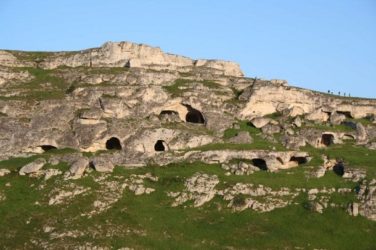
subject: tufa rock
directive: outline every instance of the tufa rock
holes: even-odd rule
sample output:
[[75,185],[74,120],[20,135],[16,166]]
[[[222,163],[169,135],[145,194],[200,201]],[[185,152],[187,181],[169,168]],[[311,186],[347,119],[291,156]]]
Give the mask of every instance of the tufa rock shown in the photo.
[[89,165],[89,159],[86,157],[82,157],[78,159],[77,159],[71,166],[67,175],[72,179],[77,179],[81,178],[84,173],[86,169]]
[[92,162],[92,164],[95,170],[99,172],[112,172],[114,168],[114,166],[112,162],[105,158],[95,158]]
[[19,172],[20,175],[23,175],[37,172],[38,171],[47,163],[45,159],[43,158],[39,158],[34,161],[22,167]]
[[238,144],[248,144],[253,142],[253,139],[247,131],[241,131],[237,133],[237,135],[229,139],[230,144],[231,143]]
[[10,173],[11,171],[7,169],[0,169],[0,177],[4,176]]

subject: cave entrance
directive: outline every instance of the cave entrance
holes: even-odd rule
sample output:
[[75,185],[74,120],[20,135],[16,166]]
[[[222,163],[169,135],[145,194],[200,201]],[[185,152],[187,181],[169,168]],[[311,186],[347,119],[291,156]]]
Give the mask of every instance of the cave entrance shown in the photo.
[[205,120],[204,117],[200,111],[191,107],[190,105],[184,105],[187,107],[188,111],[188,113],[186,115],[186,122],[200,124],[205,124]]
[[109,150],[121,150],[122,148],[121,144],[119,139],[115,137],[112,137],[106,141],[106,149]]
[[296,164],[299,165],[306,164],[308,161],[307,157],[298,157],[294,156],[290,158],[290,161],[298,163]]
[[56,149],[58,148],[52,145],[41,145],[40,148],[45,152]]
[[159,152],[166,151],[167,147],[167,143],[166,145],[165,141],[161,140],[157,140],[157,141],[154,146],[155,151]]
[[260,158],[255,158],[257,159],[253,159],[251,160],[252,164],[253,165],[257,167],[261,170],[265,170],[264,171],[268,170],[267,166],[266,161]]
[[339,176],[343,176],[345,171],[345,168],[343,162],[338,162],[333,168],[334,173],[338,175]]
[[321,140],[321,144],[327,146],[329,146],[334,143],[334,136],[331,134],[323,134]]
[[339,114],[341,114],[345,115],[346,118],[351,118],[349,119],[353,118],[350,111],[335,111]]

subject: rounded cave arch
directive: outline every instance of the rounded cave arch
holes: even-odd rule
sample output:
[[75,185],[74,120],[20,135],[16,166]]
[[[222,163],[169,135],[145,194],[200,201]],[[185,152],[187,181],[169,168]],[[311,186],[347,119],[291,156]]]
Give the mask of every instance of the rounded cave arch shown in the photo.
[[296,164],[300,166],[300,165],[304,165],[304,164],[308,163],[308,158],[304,156],[292,156],[289,161],[291,162],[295,162]]
[[119,138],[116,137],[112,137],[110,138],[106,141],[105,146],[107,150],[122,150],[122,146],[120,141]]
[[322,133],[321,140],[321,144],[328,147],[329,146],[333,144],[334,144],[334,136],[333,134],[325,133],[323,135]]
[[257,167],[261,170],[267,171],[268,169],[268,168],[267,164],[265,160],[261,158],[255,158],[251,160],[252,164],[253,165]]
[[168,146],[166,142],[163,140],[157,140],[155,144],[154,145],[154,150],[157,152],[161,152],[166,151],[168,150]]
[[185,118],[185,121],[189,123],[202,124],[206,124],[206,121],[203,114],[198,110],[189,105],[184,105],[187,109],[188,111]]
[[43,152],[48,152],[46,151],[54,150],[58,149],[56,146],[48,144],[45,144],[37,146],[41,149],[42,149]]
[[337,162],[333,167],[333,171],[336,175],[341,176],[343,176],[345,172],[345,167],[343,162],[341,161]]

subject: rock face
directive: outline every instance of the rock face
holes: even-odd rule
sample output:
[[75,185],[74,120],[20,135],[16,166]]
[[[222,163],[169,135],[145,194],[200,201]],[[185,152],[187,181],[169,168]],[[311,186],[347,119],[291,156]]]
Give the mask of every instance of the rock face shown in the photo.
[[295,88],[281,84],[272,84],[271,82],[262,80],[257,80],[253,86],[247,87],[251,89],[252,94],[249,98],[245,98],[249,101],[240,113],[240,115],[243,119],[263,116],[285,110],[289,111],[298,109],[304,112],[294,112],[293,116],[307,114],[307,119],[319,121],[327,121],[329,118],[329,114],[336,112],[349,113],[354,118],[361,118],[366,116],[366,114],[375,114],[375,100],[361,100],[349,104],[346,99],[336,98],[329,95],[314,93],[313,91]]
[[[153,47],[146,45],[127,42],[108,42],[99,48],[91,49],[72,54],[63,52],[55,54],[54,56],[46,59],[39,63],[39,67],[46,69],[54,69],[61,66],[76,67],[84,66],[87,67],[119,67],[142,68],[159,70],[167,69],[185,72],[194,67],[211,69],[221,74],[231,76],[242,77],[243,75],[238,64],[232,62],[213,60],[193,60],[189,58],[165,53],[159,48]],[[10,53],[1,50],[0,59],[0,66],[17,66],[22,64],[18,62],[17,58]]]
[[195,208],[201,206],[205,203],[213,199],[216,193],[215,187],[219,182],[218,177],[214,175],[210,176],[206,174],[197,173],[188,179],[185,184],[186,190],[181,193],[170,193],[169,196],[176,197],[173,206],[177,206],[186,202],[190,200],[193,200]]
[[[340,97],[289,86],[285,80],[264,80],[244,77],[237,63],[215,60],[194,60],[186,57],[164,53],[161,49],[145,45],[126,42],[109,42],[98,48],[72,52],[42,52],[0,51],[0,160],[18,157],[43,155],[42,157],[22,167],[18,174],[42,177],[50,182],[59,178],[62,173],[59,169],[66,164],[71,167],[62,176],[66,190],[52,190],[49,205],[61,204],[86,194],[91,189],[74,184],[70,179],[77,179],[93,171],[102,172],[96,180],[107,193],[97,191],[103,196],[95,201],[91,211],[87,211],[82,215],[89,217],[106,210],[121,197],[123,191],[127,189],[136,195],[151,194],[155,189],[145,185],[144,180],[157,181],[155,175],[132,175],[119,181],[110,179],[115,166],[130,168],[153,166],[163,166],[174,163],[202,163],[220,165],[229,179],[277,175],[273,172],[293,173],[292,168],[302,168],[308,178],[320,178],[335,172],[342,181],[350,181],[362,183],[365,192],[359,194],[358,201],[350,206],[352,215],[358,214],[374,219],[375,212],[373,183],[363,184],[367,174],[361,169],[355,169],[346,161],[324,158],[310,161],[337,144],[355,144],[363,150],[376,149],[376,100],[370,99]],[[228,202],[228,207],[236,211],[247,209],[264,212],[289,205],[297,195],[307,191],[284,187],[276,189],[250,183],[231,183],[223,189],[218,188],[220,179],[216,174],[197,173],[184,180],[184,191],[168,192],[175,206],[182,205],[191,200],[194,206],[201,206],[218,195]],[[309,209],[322,213],[329,205],[329,198],[325,195],[334,191],[312,189],[307,192]],[[45,169],[46,160],[55,168]],[[5,169],[1,169],[0,176],[10,173]],[[366,157],[370,155],[368,151],[359,157]],[[303,147],[311,153],[300,151]],[[231,175],[252,175],[247,177]]]
[[360,186],[360,189],[358,193],[358,198],[359,202],[356,202],[352,203],[348,210],[350,214],[354,216],[361,215],[366,217],[369,219],[376,221],[376,180],[374,179],[368,183],[363,181],[363,185]]

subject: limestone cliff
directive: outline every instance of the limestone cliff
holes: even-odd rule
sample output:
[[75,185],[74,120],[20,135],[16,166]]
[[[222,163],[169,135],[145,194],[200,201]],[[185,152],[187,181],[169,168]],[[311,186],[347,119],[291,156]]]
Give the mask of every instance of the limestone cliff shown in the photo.
[[[330,159],[325,150],[335,145],[351,145],[362,153],[361,157],[370,157],[376,148],[376,100],[335,96],[290,86],[283,80],[263,80],[244,77],[238,64],[219,60],[193,60],[186,57],[164,53],[161,49],[127,42],[114,43],[109,42],[98,48],[69,52],[42,52],[0,51],[0,160],[18,157],[36,157],[57,151],[48,158],[48,164],[55,165],[62,161],[71,167],[64,173],[64,180],[81,178],[90,166],[98,172],[110,172],[117,166],[132,168],[153,165],[165,165],[181,162],[187,163],[202,162],[208,164],[219,164],[228,174],[243,175],[262,170],[276,172],[307,165],[314,161],[316,169],[309,174],[309,178],[322,178],[328,170],[356,182],[365,190],[371,189],[376,181],[368,183],[363,170],[347,168],[341,159]],[[213,185],[217,183],[217,178],[197,175],[186,183],[187,190],[179,195],[169,194],[176,199],[176,206],[192,199],[197,206],[209,201],[216,195],[220,195],[231,201],[229,206],[239,210],[251,208],[257,211],[268,211],[290,204],[282,198],[276,204],[274,198],[286,193],[282,190],[274,193],[242,184],[229,189],[217,191],[209,184],[207,192],[196,193],[196,186],[208,179]],[[359,203],[353,203],[350,207],[352,215],[359,214],[374,220],[376,216],[374,192],[358,194]],[[19,168],[19,174],[45,173],[48,178],[56,174],[62,174],[60,170],[41,171],[47,160],[43,158]],[[234,205],[235,197],[228,195],[234,192],[238,194],[252,194],[263,197],[272,194],[272,199],[266,204],[248,200]],[[308,202],[317,202],[312,208],[321,211],[328,206],[328,202],[318,202],[312,194]],[[145,188],[132,186],[131,190],[138,194],[149,192]],[[307,192],[303,188],[287,194],[294,196]],[[0,171],[1,175],[9,174],[8,169]],[[57,203],[57,199],[52,199],[51,204]],[[325,187],[320,192],[327,194]]]

